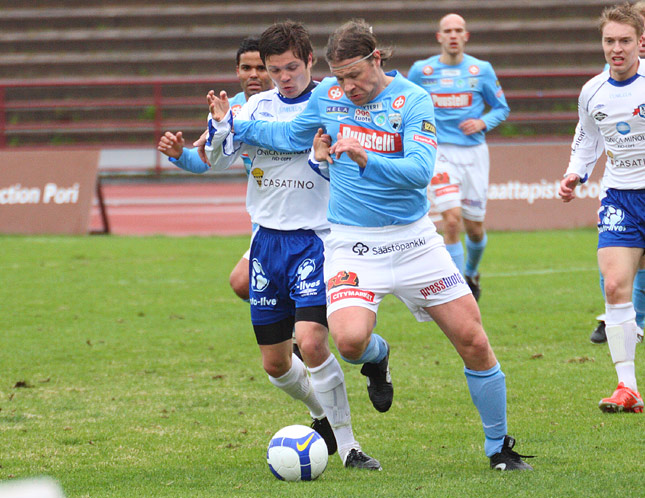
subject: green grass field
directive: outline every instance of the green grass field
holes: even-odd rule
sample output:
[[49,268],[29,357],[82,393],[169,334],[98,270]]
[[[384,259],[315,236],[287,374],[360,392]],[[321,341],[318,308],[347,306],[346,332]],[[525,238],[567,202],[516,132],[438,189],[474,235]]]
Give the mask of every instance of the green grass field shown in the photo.
[[483,265],[481,306],[484,324],[507,378],[509,432],[518,439],[518,452],[533,455],[534,472],[503,474],[489,470],[483,450],[483,434],[478,415],[470,400],[460,359],[435,324],[419,324],[399,301],[389,296],[381,306],[377,330],[390,342],[395,398],[392,409],[384,415],[372,409],[359,368],[343,362],[352,411],[354,430],[365,451],[382,461],[383,472],[373,473],[346,470],[335,455],[317,482],[283,483],[271,476],[264,458],[270,436],[284,425],[309,422],[306,410],[270,384],[263,373],[249,318],[248,305],[237,299],[228,287],[228,273],[248,244],[248,238],[0,237],[0,481],[46,474],[59,481],[69,498],[281,496],[296,497],[519,496],[640,496],[642,491],[645,417],[635,414],[602,414],[597,407],[598,400],[612,393],[617,381],[607,347],[590,344],[588,337],[603,306],[598,286],[594,229],[529,233],[491,233]]

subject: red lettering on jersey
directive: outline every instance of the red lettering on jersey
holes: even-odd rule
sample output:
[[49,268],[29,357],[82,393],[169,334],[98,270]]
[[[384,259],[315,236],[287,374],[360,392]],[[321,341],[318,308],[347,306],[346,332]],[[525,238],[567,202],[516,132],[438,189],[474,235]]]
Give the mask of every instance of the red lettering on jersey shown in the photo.
[[421,135],[417,135],[416,133],[413,137],[413,140],[427,144],[437,148],[437,143],[432,139],[428,137]]
[[405,104],[406,99],[404,95],[400,95],[393,101],[392,106],[395,110],[398,110],[402,108]]
[[363,148],[374,152],[385,153],[395,153],[403,151],[401,136],[396,133],[390,133],[352,125],[341,125],[340,130],[342,137],[353,137],[357,139]]
[[358,286],[359,281],[357,276],[354,272],[340,271],[334,276],[329,279],[327,285],[327,289],[330,290],[336,287],[345,285],[354,286]]
[[328,96],[333,100],[339,100],[343,95],[343,91],[340,86],[335,86],[331,87],[328,91]]
[[470,107],[472,104],[472,93],[461,93],[439,94],[432,93],[431,96],[435,107],[440,108],[459,108]]
[[355,298],[364,300],[364,301],[374,303],[375,294],[373,292],[356,289],[347,289],[345,290],[339,290],[329,295],[329,304],[332,304],[340,300],[346,299],[350,299]]

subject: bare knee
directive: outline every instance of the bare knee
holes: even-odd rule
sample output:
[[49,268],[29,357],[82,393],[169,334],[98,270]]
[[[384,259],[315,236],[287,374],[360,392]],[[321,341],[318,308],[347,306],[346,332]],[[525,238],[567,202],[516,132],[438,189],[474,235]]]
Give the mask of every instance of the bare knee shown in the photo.
[[495,365],[496,359],[484,330],[479,326],[476,330],[462,337],[457,349],[467,368],[474,370],[485,370],[490,368]]
[[286,356],[271,356],[265,355],[262,359],[263,364],[263,368],[267,374],[274,378],[278,378],[284,375],[290,370],[291,366],[291,358]]

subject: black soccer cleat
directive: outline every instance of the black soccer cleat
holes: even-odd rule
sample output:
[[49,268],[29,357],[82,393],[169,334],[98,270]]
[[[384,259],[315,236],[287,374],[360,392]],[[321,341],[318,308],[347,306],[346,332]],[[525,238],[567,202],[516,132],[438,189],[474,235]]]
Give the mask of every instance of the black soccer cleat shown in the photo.
[[478,273],[473,276],[464,276],[465,280],[469,287],[476,301],[480,301],[479,300],[481,293],[481,287],[479,282],[480,280],[480,274]]
[[506,435],[504,439],[502,450],[490,457],[490,465],[491,469],[503,471],[518,470],[533,470],[532,466],[524,462],[521,458],[534,458],[534,456],[525,455],[521,455],[512,450],[515,444],[515,440],[513,437]]
[[596,329],[591,333],[590,337],[590,341],[595,344],[601,344],[606,342],[607,340],[605,327],[605,323],[603,320],[599,320]]
[[344,466],[347,468],[353,468],[362,469],[382,471],[380,463],[375,459],[367,455],[361,451],[356,449],[351,449],[345,460]]
[[331,426],[329,422],[327,417],[320,419],[313,419],[311,426],[323,439],[327,446],[329,456],[333,454],[337,451],[337,443]]
[[387,353],[385,358],[378,363],[365,363],[361,369],[361,374],[367,377],[367,388],[369,397],[375,409],[380,412],[384,412],[388,411],[392,404],[393,398],[393,388],[389,368],[389,361],[390,347],[386,342],[387,348]]

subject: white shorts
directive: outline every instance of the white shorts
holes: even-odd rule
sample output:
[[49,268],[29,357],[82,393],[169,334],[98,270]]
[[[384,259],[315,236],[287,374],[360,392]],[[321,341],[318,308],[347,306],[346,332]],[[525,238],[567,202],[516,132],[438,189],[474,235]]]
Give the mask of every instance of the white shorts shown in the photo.
[[386,295],[392,294],[402,301],[420,322],[432,320],[424,308],[449,302],[470,293],[470,289],[457,269],[433,223],[426,215],[414,223],[407,225],[371,228],[340,225],[332,225],[331,234],[325,239],[325,279],[327,286],[327,316],[339,309],[354,306],[366,307],[377,314],[379,304]]
[[428,196],[436,211],[442,212],[457,207],[462,207],[462,217],[469,220],[483,222],[485,217],[488,185],[489,181],[489,154],[487,144],[483,143],[475,146],[461,146],[449,144],[438,144],[434,175],[428,189]]

